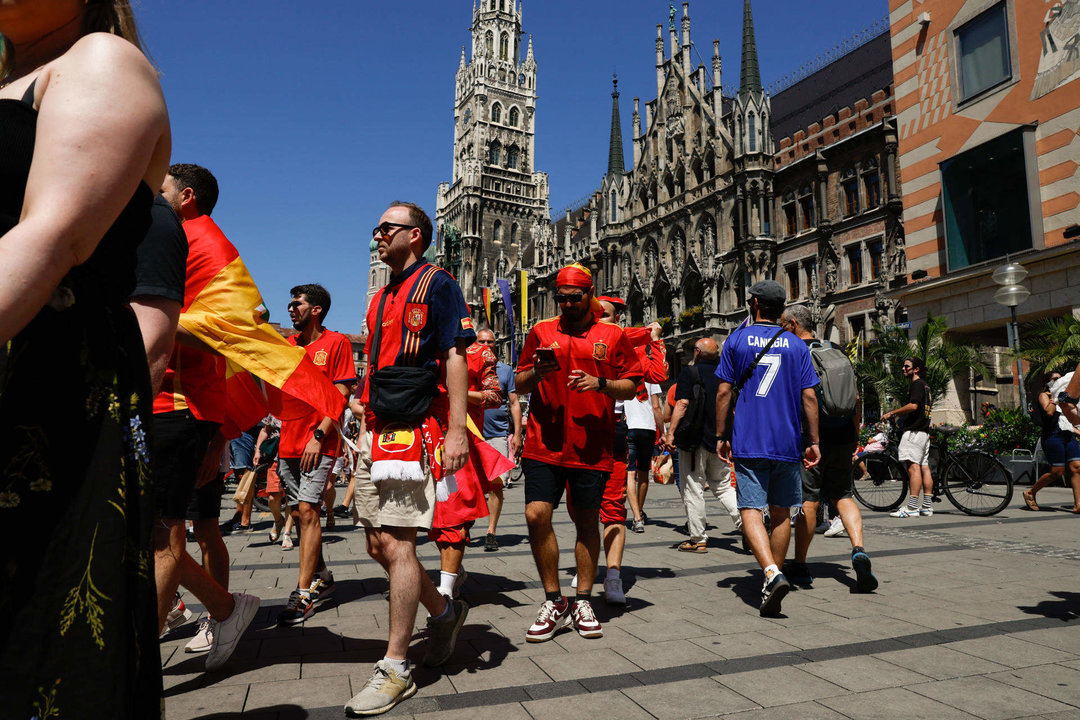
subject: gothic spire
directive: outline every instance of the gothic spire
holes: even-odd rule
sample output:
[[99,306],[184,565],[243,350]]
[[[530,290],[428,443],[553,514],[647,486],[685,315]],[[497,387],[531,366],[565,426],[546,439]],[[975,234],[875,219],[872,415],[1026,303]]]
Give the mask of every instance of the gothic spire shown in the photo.
[[751,6],[751,0],[744,0],[744,14],[740,85],[739,95],[749,94],[760,95],[763,91],[760,74]]
[[617,88],[617,74],[613,78],[611,129],[609,145],[609,154],[607,176],[612,177],[625,175],[625,165],[624,161],[620,117],[618,100],[619,96]]

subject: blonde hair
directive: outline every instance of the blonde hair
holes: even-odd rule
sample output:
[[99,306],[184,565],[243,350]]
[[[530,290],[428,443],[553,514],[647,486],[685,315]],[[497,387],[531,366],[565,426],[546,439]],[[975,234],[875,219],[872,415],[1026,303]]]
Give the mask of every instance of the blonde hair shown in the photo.
[[[87,0],[83,13],[80,37],[96,32],[104,32],[122,37],[138,47],[143,54],[147,55],[141,39],[129,0]],[[0,34],[0,80],[4,79],[11,71],[14,65],[14,50],[8,40]]]

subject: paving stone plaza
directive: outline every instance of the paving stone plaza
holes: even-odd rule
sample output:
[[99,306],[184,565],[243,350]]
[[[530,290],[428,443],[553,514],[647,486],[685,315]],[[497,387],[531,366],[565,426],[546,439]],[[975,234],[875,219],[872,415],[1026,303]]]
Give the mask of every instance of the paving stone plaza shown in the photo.
[[[420,691],[385,717],[526,719],[757,718],[1080,718],[1080,550],[1075,546],[1079,519],[1061,508],[1072,500],[1070,491],[1051,487],[1039,495],[1042,512],[1023,511],[1018,489],[1013,506],[993,518],[970,518],[941,503],[932,518],[899,519],[865,512],[866,545],[882,585],[874,595],[853,595],[848,539],[816,537],[809,553],[814,588],[794,591],[784,600],[784,618],[759,618],[761,572],[713,503],[708,508],[721,527],[711,528],[708,554],[677,553],[685,517],[675,486],[652,486],[646,508],[650,520],[645,534],[628,533],[623,575],[629,601],[625,609],[594,602],[605,637],[587,641],[568,628],[547,643],[527,644],[523,638],[543,597],[525,533],[521,485],[507,491],[498,553],[482,552],[482,537],[466,554],[467,581],[462,596],[473,606],[453,657],[439,673],[422,667],[424,614],[422,607],[410,656]],[[288,720],[342,718],[342,705],[359,690],[386,647],[386,576],[366,555],[363,532],[344,523],[324,534],[325,554],[338,582],[334,597],[303,625],[279,629],[274,621],[295,584],[297,551],[284,552],[266,537],[269,515],[253,521],[259,532],[225,538],[232,559],[231,590],[259,595],[263,605],[230,662],[219,673],[203,673],[204,656],[185,655],[182,648],[196,628],[195,618],[161,644],[168,720]],[[562,508],[555,512],[565,593],[573,576],[572,527]],[[418,554],[429,570],[439,567],[434,546],[424,540]],[[189,593],[185,599],[197,614],[203,610]]]

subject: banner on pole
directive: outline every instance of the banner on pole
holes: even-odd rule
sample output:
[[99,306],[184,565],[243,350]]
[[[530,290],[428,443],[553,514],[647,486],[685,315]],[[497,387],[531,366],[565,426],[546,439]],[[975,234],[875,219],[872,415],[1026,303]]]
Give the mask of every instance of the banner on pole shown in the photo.
[[510,290],[508,280],[499,278],[497,282],[505,307],[510,328],[511,356],[511,365],[516,367],[517,363],[516,337],[515,327],[516,323],[515,316],[512,305]]

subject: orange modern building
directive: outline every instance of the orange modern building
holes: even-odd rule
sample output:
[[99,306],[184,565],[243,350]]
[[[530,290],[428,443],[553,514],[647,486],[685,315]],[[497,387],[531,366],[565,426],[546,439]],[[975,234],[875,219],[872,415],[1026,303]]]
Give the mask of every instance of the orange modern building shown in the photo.
[[[1026,266],[1031,297],[1017,308],[1020,321],[1080,311],[1080,244],[1074,236],[1080,213],[1080,0],[890,0],[889,5],[908,269],[912,282],[895,294],[907,310],[914,328],[929,314],[945,316],[951,328],[966,339],[985,345],[1005,346],[1009,309],[994,302],[993,269],[1004,264],[1006,255]],[[963,390],[956,403],[965,410],[972,401]],[[1008,381],[1008,363],[999,363],[1000,381]],[[1011,404],[1005,393],[999,400]]]

